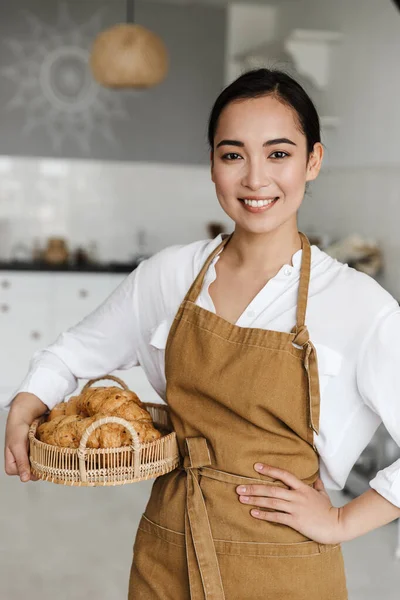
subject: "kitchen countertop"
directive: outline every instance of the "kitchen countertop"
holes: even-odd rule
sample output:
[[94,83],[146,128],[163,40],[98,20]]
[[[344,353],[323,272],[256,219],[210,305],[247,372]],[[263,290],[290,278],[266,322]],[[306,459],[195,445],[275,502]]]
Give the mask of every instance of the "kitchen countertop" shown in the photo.
[[59,265],[55,265],[39,262],[25,262],[21,261],[5,262],[0,262],[0,271],[19,271],[42,272],[75,273],[129,273],[137,267],[139,263],[136,260],[131,263],[119,263],[115,262],[105,263],[86,263],[81,265],[75,264]]

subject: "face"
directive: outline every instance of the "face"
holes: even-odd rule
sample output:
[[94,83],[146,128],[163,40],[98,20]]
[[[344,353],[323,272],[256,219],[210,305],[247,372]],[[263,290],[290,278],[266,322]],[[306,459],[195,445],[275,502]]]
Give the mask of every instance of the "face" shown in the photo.
[[259,98],[240,100],[229,104],[221,113],[214,141],[214,151],[211,155],[212,164],[211,173],[221,207],[236,224],[235,230],[241,229],[250,233],[267,233],[283,226],[292,225],[297,228],[297,213],[304,196],[306,182],[316,178],[320,169],[323,155],[323,148],[321,144],[315,144],[312,154],[308,155],[306,138],[300,128],[294,111],[271,95]]

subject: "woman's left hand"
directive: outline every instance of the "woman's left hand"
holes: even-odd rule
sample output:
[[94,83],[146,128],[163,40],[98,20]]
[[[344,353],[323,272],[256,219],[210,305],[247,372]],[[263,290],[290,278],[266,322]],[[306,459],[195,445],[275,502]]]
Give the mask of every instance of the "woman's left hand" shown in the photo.
[[[312,487],[304,483],[292,474],[284,470],[264,465],[259,469],[254,465],[255,470],[273,479],[282,481],[289,489],[264,483],[247,485],[243,492],[243,486],[239,486],[235,489],[239,495],[239,500],[244,504],[256,506],[258,510],[252,509],[249,514],[258,519],[286,525],[298,531],[307,537],[321,544],[336,544],[341,542],[341,518],[342,510],[333,506],[321,480],[318,478]],[[274,512],[261,510],[262,508],[270,509]]]

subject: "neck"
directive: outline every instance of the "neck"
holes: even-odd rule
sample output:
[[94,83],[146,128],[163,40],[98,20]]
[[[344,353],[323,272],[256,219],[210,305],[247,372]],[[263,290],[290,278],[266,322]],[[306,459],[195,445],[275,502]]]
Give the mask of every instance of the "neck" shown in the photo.
[[233,268],[243,270],[273,275],[277,273],[283,264],[292,264],[292,257],[302,246],[296,223],[294,224],[285,224],[279,228],[270,232],[257,234],[246,231],[236,226],[234,233],[226,248],[223,253],[225,259]]

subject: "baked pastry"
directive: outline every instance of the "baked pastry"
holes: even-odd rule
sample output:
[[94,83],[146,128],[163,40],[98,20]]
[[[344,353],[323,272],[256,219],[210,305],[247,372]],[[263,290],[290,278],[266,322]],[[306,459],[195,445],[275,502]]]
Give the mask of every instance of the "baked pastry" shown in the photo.
[[[78,415],[65,416],[61,415],[43,423],[37,428],[37,436],[40,441],[61,447],[78,448],[83,434],[90,425],[104,415],[98,415],[86,418]],[[128,430],[121,425],[116,423],[106,423],[93,431],[89,437],[86,446],[93,449],[106,448],[113,448],[125,446],[130,446],[132,443],[131,436]],[[161,433],[148,421],[136,421],[131,424],[137,432],[141,443],[152,441],[161,437]]]
[[[73,396],[67,402],[63,401],[56,405],[50,412],[48,418],[48,422],[59,416],[68,416],[72,415],[81,414],[77,407],[78,396]],[[84,416],[84,413],[81,415]]]
[[[125,384],[119,382],[127,389],[121,389],[115,386],[94,388],[85,386],[80,395],[71,397],[68,402],[62,402],[56,405],[50,412],[47,420],[38,427],[36,434],[38,439],[48,444],[69,448],[78,448],[83,434],[91,424],[103,417],[114,416],[122,418],[130,422],[137,432],[141,443],[149,442],[161,438],[163,434],[154,427],[151,416],[136,394],[126,388]],[[133,443],[131,435],[127,429],[118,423],[106,423],[94,430],[89,436],[86,446],[93,449],[129,446]]]
[[76,405],[78,414],[84,414],[88,416],[92,416],[96,414],[103,414],[109,416],[116,416],[130,421],[141,420],[146,420],[151,421],[151,417],[136,394],[128,390],[122,390],[116,387],[99,387],[95,388],[90,388],[85,391],[77,398]]

